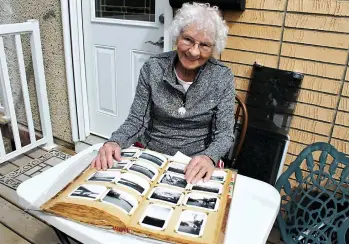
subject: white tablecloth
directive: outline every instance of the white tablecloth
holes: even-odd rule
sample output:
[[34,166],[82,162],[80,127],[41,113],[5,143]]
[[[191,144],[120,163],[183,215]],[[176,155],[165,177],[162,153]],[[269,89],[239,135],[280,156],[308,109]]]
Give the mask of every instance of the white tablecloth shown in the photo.
[[[268,184],[242,175],[238,175],[228,220],[225,241],[228,244],[265,244],[279,210],[280,200],[280,196],[274,187]],[[144,243],[141,239],[128,235],[123,235],[81,224],[58,217],[35,211],[35,215],[61,231],[81,242],[94,244],[98,243],[105,244],[109,243],[136,244]],[[79,153],[70,160],[65,161],[50,169],[22,183],[17,189],[17,193],[20,205],[24,208],[28,208],[28,206],[32,206],[36,201],[47,189],[51,182],[54,182],[66,168],[74,164],[78,163]]]

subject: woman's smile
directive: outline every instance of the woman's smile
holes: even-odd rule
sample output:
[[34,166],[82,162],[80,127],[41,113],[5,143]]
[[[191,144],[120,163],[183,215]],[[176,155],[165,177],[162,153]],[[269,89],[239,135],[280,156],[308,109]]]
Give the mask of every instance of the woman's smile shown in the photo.
[[190,61],[195,61],[199,59],[200,57],[201,56],[195,57],[193,57],[189,55],[185,54],[185,57]]

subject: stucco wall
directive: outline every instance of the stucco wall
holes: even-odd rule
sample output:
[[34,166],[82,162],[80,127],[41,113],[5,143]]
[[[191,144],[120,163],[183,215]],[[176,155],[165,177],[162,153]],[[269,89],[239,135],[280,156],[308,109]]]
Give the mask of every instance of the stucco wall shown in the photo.
[[[67,85],[65,72],[65,68],[63,44],[63,32],[61,20],[60,0],[28,0],[24,1],[0,0],[0,24],[7,24],[24,22],[29,19],[35,19],[39,20],[44,63],[45,74],[53,133],[55,137],[68,142],[72,142],[68,101]],[[4,37],[5,49],[8,59],[7,59],[17,116],[20,123],[26,124],[26,120],[22,94],[19,80],[18,67],[13,37]],[[22,42],[24,51],[26,71],[31,100],[33,115],[36,129],[40,130],[40,121],[37,106],[37,100],[35,92],[34,77],[32,66],[28,37],[22,34]]]

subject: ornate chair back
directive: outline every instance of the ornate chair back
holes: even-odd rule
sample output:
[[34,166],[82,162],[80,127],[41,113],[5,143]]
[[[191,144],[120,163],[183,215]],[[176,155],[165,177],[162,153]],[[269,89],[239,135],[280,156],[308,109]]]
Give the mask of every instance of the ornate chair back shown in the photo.
[[283,240],[288,244],[299,243],[333,243],[344,244],[349,242],[345,242],[349,224],[349,159],[342,153],[337,151],[334,147],[327,143],[319,142],[308,146],[299,154],[295,161],[290,164],[288,168],[280,177],[275,186],[282,196],[281,201],[280,210],[277,219]]

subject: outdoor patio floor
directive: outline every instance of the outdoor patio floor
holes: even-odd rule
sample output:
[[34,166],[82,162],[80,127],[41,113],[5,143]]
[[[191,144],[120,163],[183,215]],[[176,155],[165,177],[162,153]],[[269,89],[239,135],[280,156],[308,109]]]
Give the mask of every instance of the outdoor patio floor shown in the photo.
[[[74,152],[61,147],[56,148],[49,151],[41,149],[37,149],[23,155],[9,162],[6,162],[0,165],[0,244],[26,244],[30,243],[37,244],[56,244],[60,243],[54,231],[51,227],[34,216],[24,211],[18,204],[16,189],[20,183],[54,166],[68,158],[69,156],[74,154]],[[273,229],[270,235],[267,243],[277,244],[281,243],[279,233],[277,229]],[[77,244],[76,240],[71,240],[71,244]]]

